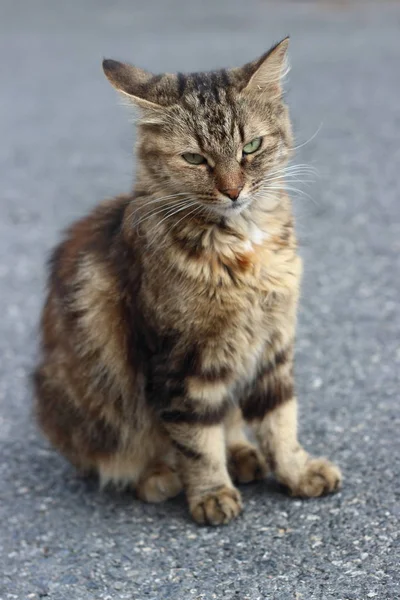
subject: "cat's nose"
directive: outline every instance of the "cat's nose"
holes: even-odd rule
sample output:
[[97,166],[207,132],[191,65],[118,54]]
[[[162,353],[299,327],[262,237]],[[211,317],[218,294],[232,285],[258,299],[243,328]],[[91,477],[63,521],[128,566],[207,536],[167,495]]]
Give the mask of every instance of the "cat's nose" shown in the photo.
[[220,193],[230,198],[232,201],[236,201],[240,194],[243,188],[243,186],[238,186],[236,187],[220,189],[219,188]]

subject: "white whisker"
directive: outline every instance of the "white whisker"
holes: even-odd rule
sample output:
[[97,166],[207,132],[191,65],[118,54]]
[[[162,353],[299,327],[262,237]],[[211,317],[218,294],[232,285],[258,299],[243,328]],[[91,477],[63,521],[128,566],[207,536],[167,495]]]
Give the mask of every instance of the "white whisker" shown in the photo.
[[197,205],[194,210],[189,213],[187,214],[189,215],[185,215],[174,224],[174,226],[177,226],[184,218],[189,216],[195,212],[196,210],[196,209],[200,208],[201,209],[203,207],[196,202],[194,203]]
[[282,186],[274,186],[266,185],[264,189],[267,190],[287,191],[291,191],[292,192],[297,193],[309,199],[313,202],[315,202],[315,199],[311,196],[302,190],[299,189],[292,186],[289,186],[284,183],[283,182]]
[[303,147],[312,141],[317,136],[321,129],[323,125],[323,122],[321,122],[314,134],[306,141],[293,148],[294,151],[299,149]]
[[187,198],[180,199],[173,202],[168,202],[165,206],[161,207],[156,207],[156,209],[146,213],[144,216],[137,221],[136,226],[155,215],[162,213],[168,210],[187,205],[187,201],[190,200],[190,197],[185,197]]
[[[184,218],[188,217],[196,211],[198,210],[200,211],[203,207],[199,205],[197,201],[193,201],[190,205],[187,206],[192,207],[194,203],[195,204],[196,204],[195,208],[187,214],[186,214],[173,225],[174,226],[175,226],[181,222]],[[184,209],[181,209],[168,216],[173,216],[179,212],[180,212]],[[156,248],[152,254],[151,254],[150,258],[152,258],[157,251],[157,249]],[[155,237],[155,235],[152,240],[150,240],[148,245],[151,246]],[[157,226],[151,230],[152,231],[154,231],[157,227]],[[161,221],[157,224],[157,225],[161,224]]]
[[179,196],[187,196],[189,192],[180,192],[182,193],[177,193],[153,199],[151,199],[143,204],[139,206],[137,210],[141,209],[142,207],[169,199],[173,199],[178,197]]
[[267,178],[266,177],[265,182],[274,182],[280,180],[289,178],[289,181],[293,182],[306,183],[312,183],[316,180],[310,179],[297,179],[296,176],[298,174],[287,174],[285,175],[278,176],[271,178]]
[[195,203],[198,204],[194,201],[187,203],[179,208],[170,211],[164,218],[157,222],[155,226],[148,232],[147,233],[148,235],[152,233],[154,231],[167,219],[174,216],[175,215],[180,212],[181,212],[187,208],[191,208]]
[[284,167],[275,171],[269,172],[268,175],[269,176],[284,174],[299,173],[304,173],[302,174],[308,173],[318,175],[318,171],[310,165],[304,164],[295,164],[290,166]]

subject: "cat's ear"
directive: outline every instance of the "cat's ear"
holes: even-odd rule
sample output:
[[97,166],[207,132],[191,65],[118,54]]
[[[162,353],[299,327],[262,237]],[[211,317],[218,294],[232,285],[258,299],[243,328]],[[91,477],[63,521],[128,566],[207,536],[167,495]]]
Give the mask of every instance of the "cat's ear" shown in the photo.
[[282,92],[282,81],[289,70],[289,66],[287,54],[289,43],[289,37],[286,37],[258,59],[242,67],[245,80],[243,91],[250,92],[261,93],[265,92],[269,95],[277,96],[281,96]]
[[123,63],[109,59],[104,59],[102,64],[104,72],[107,78],[116,90],[130,99],[136,105],[144,109],[160,109],[160,104],[154,101],[151,93],[152,87],[152,81],[157,77],[152,74],[144,70],[129,64]]

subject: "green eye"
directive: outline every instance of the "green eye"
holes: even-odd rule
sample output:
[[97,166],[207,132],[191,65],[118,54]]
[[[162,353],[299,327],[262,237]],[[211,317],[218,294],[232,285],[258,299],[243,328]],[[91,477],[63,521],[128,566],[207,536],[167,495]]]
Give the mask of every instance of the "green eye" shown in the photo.
[[243,154],[247,155],[256,152],[260,147],[262,142],[262,138],[261,137],[257,137],[243,147]]
[[190,164],[194,165],[198,165],[203,164],[207,162],[205,158],[202,155],[194,153],[186,153],[181,156],[185,159],[183,160],[187,161]]

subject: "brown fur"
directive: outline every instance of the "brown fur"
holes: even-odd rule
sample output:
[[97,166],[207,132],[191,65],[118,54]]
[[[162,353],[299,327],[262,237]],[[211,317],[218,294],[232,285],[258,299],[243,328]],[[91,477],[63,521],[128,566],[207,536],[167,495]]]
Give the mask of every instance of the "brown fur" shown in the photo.
[[[35,374],[38,421],[51,442],[80,469],[97,471],[102,481],[133,485],[142,500],[159,502],[185,489],[191,513],[198,523],[222,524],[239,514],[242,504],[230,476],[242,483],[265,476],[269,467],[296,495],[313,496],[334,490],[340,483],[340,471],[323,459],[310,459],[297,442],[293,373],[293,348],[301,263],[297,255],[290,201],[281,184],[292,143],[288,113],[282,99],[280,78],[287,46],[287,39],[257,61],[239,69],[202,74],[153,76],[139,69],[107,60],[103,66],[110,81],[140,108],[137,181],[134,193],[101,204],[87,217],[71,226],[50,260],[49,292],[42,319],[43,359]],[[252,425],[258,437],[260,450],[249,443],[243,432],[243,417]],[[242,148],[256,137],[263,137],[260,151],[246,155]],[[188,164],[182,157],[183,153],[202,154],[207,162],[197,165]],[[234,188],[240,192],[237,200],[225,192]]]

